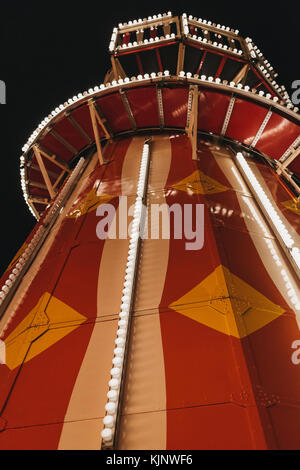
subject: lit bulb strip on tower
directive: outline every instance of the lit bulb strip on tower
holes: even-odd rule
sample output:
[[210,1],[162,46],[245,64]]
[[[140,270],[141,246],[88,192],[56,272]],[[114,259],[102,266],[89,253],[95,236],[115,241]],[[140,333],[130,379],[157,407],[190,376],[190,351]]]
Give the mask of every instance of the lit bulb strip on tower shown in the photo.
[[279,210],[277,210],[263,189],[242,153],[238,152],[236,155],[237,164],[241,172],[251,189],[254,196],[266,218],[270,224],[284,250],[292,264],[299,279],[300,279],[300,252],[299,247],[295,246],[295,242],[288,230],[280,215]]
[[128,254],[121,300],[122,301],[118,324],[117,337],[115,341],[114,357],[112,361],[113,367],[110,372],[111,376],[109,383],[109,390],[107,394],[108,401],[105,406],[105,410],[106,414],[103,420],[104,428],[101,433],[102,439],[102,448],[108,449],[113,448],[116,436],[117,424],[121,411],[122,382],[126,365],[126,357],[128,345],[134,295],[134,289],[139,259],[140,242],[144,227],[145,215],[143,211],[143,203],[146,197],[150,158],[150,152],[149,143],[144,143],[140,168],[133,219],[131,229]]

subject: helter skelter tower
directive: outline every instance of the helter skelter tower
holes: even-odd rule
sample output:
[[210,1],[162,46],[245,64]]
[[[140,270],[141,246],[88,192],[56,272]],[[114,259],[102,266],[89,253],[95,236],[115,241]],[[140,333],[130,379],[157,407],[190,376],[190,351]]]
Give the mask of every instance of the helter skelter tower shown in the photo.
[[[26,202],[39,221],[1,279],[0,447],[6,449],[300,449],[300,279],[299,156],[299,117],[284,89],[276,84],[274,70],[250,38],[243,39],[236,30],[183,14],[180,18],[168,13],[125,23],[114,29],[109,47],[112,66],[103,84],[71,98],[44,119],[26,143],[21,160],[21,178]],[[149,211],[154,204],[204,205],[204,246],[197,250],[187,250],[185,238],[165,237],[141,239],[139,235],[143,202]],[[127,218],[133,223],[129,237],[99,239],[96,232],[101,205],[110,203],[115,209],[114,223],[120,225],[122,195],[134,210]]]

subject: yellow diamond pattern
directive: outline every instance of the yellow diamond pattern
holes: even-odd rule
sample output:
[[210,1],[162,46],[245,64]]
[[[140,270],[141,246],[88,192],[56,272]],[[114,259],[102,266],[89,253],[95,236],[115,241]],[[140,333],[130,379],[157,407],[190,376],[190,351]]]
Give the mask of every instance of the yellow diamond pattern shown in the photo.
[[187,317],[225,334],[240,338],[248,335],[263,327],[283,314],[284,310],[248,284],[230,272],[226,267],[219,265],[216,269],[197,285],[183,296],[168,306],[170,308]]

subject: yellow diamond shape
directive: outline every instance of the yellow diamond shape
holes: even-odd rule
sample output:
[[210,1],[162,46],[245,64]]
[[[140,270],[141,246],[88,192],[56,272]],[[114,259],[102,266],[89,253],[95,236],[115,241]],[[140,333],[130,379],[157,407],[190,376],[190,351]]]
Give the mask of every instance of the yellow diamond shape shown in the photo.
[[285,310],[271,301],[262,294],[241,279],[230,272],[226,267],[219,265],[215,270],[196,286],[168,307],[183,315],[218,331],[240,338],[248,335],[261,328],[283,314]]
[[289,200],[281,203],[281,204],[288,209],[292,211],[298,215],[300,215],[300,207],[297,207],[297,202],[292,199]]
[[80,203],[76,207],[71,209],[68,215],[68,217],[69,217],[73,218],[78,217],[88,212],[90,212],[94,210],[101,204],[106,203],[115,197],[107,194],[103,194],[97,195],[96,189],[93,188]]
[[75,329],[87,319],[63,302],[46,292],[41,297],[36,305],[11,333],[4,341],[6,350],[6,365],[12,370],[18,366],[23,362],[27,362],[54,344]]
[[201,171],[195,170],[192,174],[172,186],[173,187],[179,190],[187,192],[191,192],[197,194],[208,194],[221,192],[225,191],[229,189],[218,182],[212,178],[208,176]]

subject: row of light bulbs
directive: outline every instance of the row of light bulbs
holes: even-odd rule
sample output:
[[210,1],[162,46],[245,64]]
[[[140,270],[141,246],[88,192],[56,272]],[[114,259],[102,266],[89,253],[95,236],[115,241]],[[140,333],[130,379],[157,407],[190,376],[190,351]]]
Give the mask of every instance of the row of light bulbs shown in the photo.
[[[0,306],[3,303],[16,281],[22,277],[31,259],[33,254],[36,250],[41,239],[47,229],[47,227],[52,221],[56,215],[61,209],[69,192],[70,189],[78,175],[85,161],[83,156],[78,162],[68,179],[64,185],[48,213],[40,224],[29,244],[18,260],[15,266],[12,270],[4,284],[0,290]],[[1,332],[0,337],[1,339],[14,315],[12,313]]]
[[[26,143],[22,148],[23,154],[20,158],[21,184],[24,198],[32,214],[35,215],[28,201],[28,195],[26,189],[26,183],[24,166],[26,159],[24,155],[30,148],[33,143],[44,129],[47,128],[54,118],[78,102],[80,102],[88,97],[98,94],[100,92],[116,86],[128,85],[130,82],[146,80],[170,76],[168,69],[162,73],[162,72],[140,75],[136,77],[125,77],[124,79],[114,80],[110,83],[100,85],[78,94],[68,99],[65,103],[58,106],[46,117],[42,121],[31,135]],[[186,75],[188,79],[193,77],[195,79],[221,84],[222,82],[219,78],[208,77],[201,75],[200,79],[197,74],[192,75],[189,71]],[[250,90],[249,86],[244,86],[230,82],[229,86],[232,87],[249,92],[256,93],[256,90]],[[297,107],[294,107],[292,103],[288,103],[284,105],[289,109],[291,109],[295,112],[299,111]],[[179,75],[180,77],[184,77],[186,72],[181,71]],[[264,92],[259,90],[258,95],[260,96],[264,96]],[[274,96],[273,99],[274,103],[278,101],[278,97]],[[268,92],[265,97],[270,100],[271,96]],[[223,85],[227,84],[223,82]]]
[[[237,35],[239,34],[239,30],[233,30],[233,29],[229,27],[224,27],[226,26],[218,24],[214,25],[211,21],[205,19],[194,17],[191,15],[189,15],[188,18],[190,20],[192,20],[200,24],[208,25],[209,26],[213,26],[222,31],[233,32]],[[187,19],[187,16],[185,13],[181,16],[186,19]]]
[[[129,83],[136,80],[136,77],[130,77],[132,78],[125,77],[124,79],[114,80],[110,83],[100,85],[78,94],[68,99],[68,101],[62,104],[57,107],[42,121],[31,135],[28,140],[26,144],[22,147],[22,151],[25,152],[29,149],[32,144],[43,129],[48,126],[55,116],[56,116],[66,109],[90,95],[93,95],[108,88],[125,84]],[[156,73],[154,72],[150,74],[144,74],[144,76],[138,75],[137,79],[139,80],[143,79],[147,80],[153,78],[165,76],[170,76],[169,71],[164,71],[164,73],[160,72]],[[220,83],[219,79],[214,80],[213,77],[209,77],[209,81],[215,81],[216,83]],[[186,75],[188,78],[192,78],[192,74],[188,72]],[[206,76],[202,74],[201,79],[206,81]],[[181,71],[179,76],[184,76],[185,72]],[[247,92],[250,87],[245,86],[244,88]],[[230,82],[230,86],[234,86],[234,82]],[[194,75],[194,78],[198,78],[198,75]],[[240,89],[239,85],[236,86]]]
[[205,44],[209,44],[215,47],[217,47],[223,50],[226,50],[232,52],[236,54],[241,55],[243,54],[243,51],[236,48],[232,48],[226,45],[227,44],[218,43],[215,41],[213,42],[201,37],[202,36],[192,35],[188,33],[187,32],[187,37],[191,38],[192,39]]
[[[242,198],[247,205],[249,209],[253,219],[257,222],[261,229],[264,236],[264,240],[266,244],[269,251],[269,255],[272,257],[276,267],[275,269],[280,269],[280,275],[282,276],[285,286],[286,290],[286,294],[289,298],[294,310],[299,311],[300,309],[300,299],[297,293],[295,288],[293,286],[294,282],[288,275],[280,259],[280,254],[278,249],[274,240],[270,239],[270,233],[265,223],[262,218],[258,213],[256,208],[253,202],[250,197]],[[239,182],[240,186],[246,190],[246,194],[248,192],[245,186],[243,181],[238,173],[234,167],[232,167],[232,171]]]
[[143,204],[143,199],[145,195],[147,183],[147,177],[150,157],[149,148],[149,144],[145,143],[143,147],[134,211],[132,226],[129,243],[129,248],[122,294],[122,302],[119,317],[117,335],[115,342],[114,356],[112,362],[113,366],[110,372],[111,376],[109,383],[109,390],[107,394],[108,401],[105,406],[105,416],[103,420],[104,427],[101,434],[103,440],[106,445],[113,441],[118,410],[118,401],[120,393],[122,374],[125,362],[125,353],[126,339],[128,334],[130,310],[132,303],[135,276],[138,263],[138,253],[141,228]]
[[20,158],[20,168],[21,186],[22,190],[24,199],[30,211],[35,218],[36,218],[36,215],[33,210],[30,204],[29,204],[27,191],[26,182],[26,177],[25,162],[25,158],[26,157],[22,156]]
[[295,246],[295,242],[288,230],[278,210],[271,201],[263,189],[242,153],[238,152],[236,156],[239,166],[247,180],[250,183],[251,187],[257,196],[261,206],[266,213],[276,231],[279,235],[283,244],[286,248],[287,252],[292,258],[298,269],[298,275],[300,275],[300,252],[299,247]]
[[289,109],[291,109],[293,104],[286,90],[284,85],[279,86],[273,78],[278,77],[278,73],[275,72],[273,67],[270,62],[265,59],[262,53],[253,42],[251,38],[246,38],[245,40],[249,50],[252,57],[259,57],[262,63],[259,63],[258,65],[260,69],[265,76],[270,82],[273,87],[274,87],[287,103]]
[[[117,47],[118,50],[125,49],[135,48],[136,47],[150,44],[155,43],[160,43],[165,41],[169,41],[171,39],[175,39],[175,35],[176,34],[172,33],[171,34],[167,34],[164,36],[159,37],[157,36],[154,38],[145,39],[142,41],[138,41],[140,42],[134,41],[133,43],[129,42],[128,44],[125,43]],[[114,50],[114,45],[113,47],[111,42],[110,46],[110,50]]]
[[125,28],[137,25],[138,26],[144,24],[145,24],[151,21],[155,21],[168,17],[172,17],[172,13],[170,10],[168,13],[158,14],[159,15],[148,16],[148,18],[141,19],[131,21],[131,20],[126,23],[119,23],[118,28],[119,26],[119,29]]

